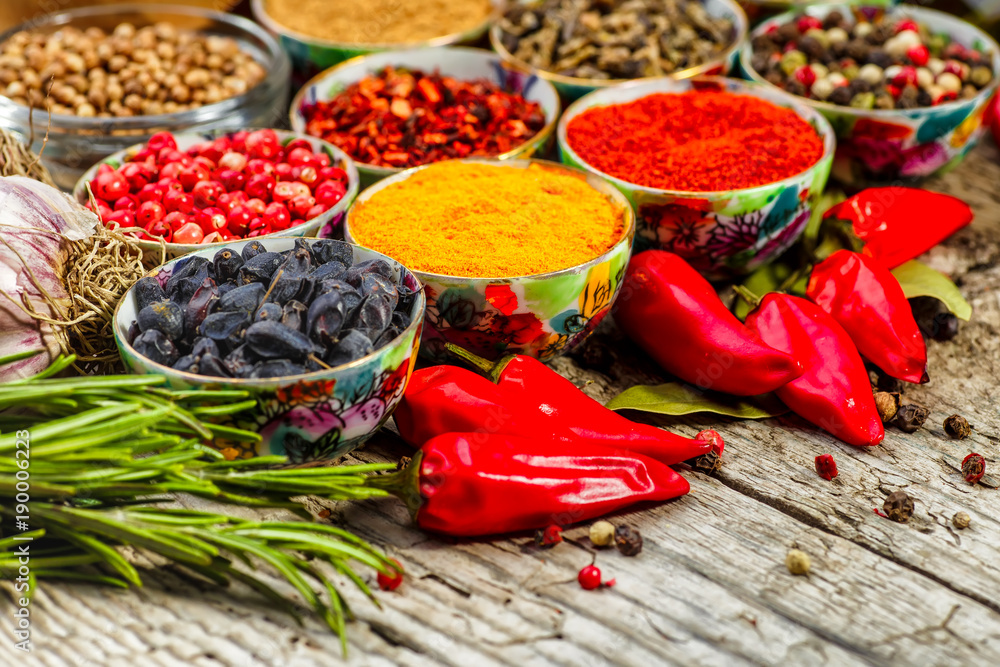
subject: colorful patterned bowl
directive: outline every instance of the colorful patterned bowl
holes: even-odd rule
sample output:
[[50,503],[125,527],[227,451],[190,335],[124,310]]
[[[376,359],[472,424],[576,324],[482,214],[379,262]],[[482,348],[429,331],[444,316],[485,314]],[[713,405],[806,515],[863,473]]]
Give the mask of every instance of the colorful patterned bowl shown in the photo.
[[[458,47],[394,51],[374,54],[352,60],[333,67],[312,79],[294,97],[290,110],[290,124],[294,131],[306,134],[306,121],[303,109],[320,101],[329,101],[350,85],[388,66],[404,67],[429,72],[434,71],[463,80],[485,79],[505,88],[519,92],[528,100],[539,103],[546,116],[546,125],[530,139],[512,150],[497,157],[502,160],[528,157],[542,152],[552,136],[561,110],[558,94],[550,83],[535,76],[526,76],[505,66],[496,55],[484,50]],[[357,162],[363,186],[368,186],[387,176],[400,173],[404,169],[375,166]]]
[[[113,326],[117,345],[126,367],[135,374],[163,374],[171,388],[239,389],[249,391],[258,406],[242,413],[239,419],[228,418],[221,423],[261,433],[262,442],[255,444],[216,439],[214,445],[228,455],[246,458],[258,455],[285,455],[295,462],[336,459],[359,446],[388,420],[400,399],[416,362],[426,302],[422,294],[418,295],[411,312],[413,322],[391,343],[356,361],[331,369],[295,376],[263,380],[211,378],[174,370],[143,357],[128,343],[128,331],[137,314],[133,287],[122,299],[116,309]],[[419,290],[420,284],[408,269],[381,254],[355,246],[354,260],[385,259],[409,288]],[[262,240],[269,251],[291,250],[296,240],[291,238],[269,238]],[[164,284],[182,258],[167,263],[150,273]],[[191,255],[212,258],[220,248],[212,247],[195,252]],[[241,250],[250,240],[229,243],[226,247]]]
[[[743,8],[733,0],[704,0],[705,7],[709,15],[728,18],[733,21],[736,34],[731,45],[711,61],[674,73],[670,78],[681,79],[704,75],[726,75],[736,68],[740,49],[746,40],[749,23]],[[496,22],[490,29],[490,41],[493,48],[508,65],[523,72],[535,75],[553,84],[564,101],[571,102],[592,91],[617,85],[631,81],[642,81],[651,79],[589,79],[566,76],[547,71],[531,65],[515,57],[502,43],[502,31]],[[538,0],[522,0],[523,4],[537,4]]]
[[[832,172],[835,179],[853,187],[860,187],[911,182],[938,174],[955,167],[976,144],[984,131],[983,115],[1000,82],[1000,48],[990,36],[967,22],[942,12],[906,5],[888,10],[887,16],[912,19],[967,46],[978,44],[992,58],[993,81],[973,98],[946,103],[938,106],[901,110],[858,109],[795,96],[796,100],[821,112],[830,122],[836,132],[837,149]],[[740,62],[745,77],[788,95],[762,78],[751,66],[752,48],[748,42],[741,51]],[[789,12],[768,20],[756,27],[751,36],[758,35],[797,16],[801,12]],[[804,13],[822,18],[835,9],[849,16],[849,5],[823,5],[804,8]]]
[[[714,77],[681,80],[662,79],[630,83],[593,92],[567,107],[557,131],[562,161],[600,176],[623,192],[637,213],[637,249],[654,247],[678,253],[710,279],[722,279],[749,273],[777,257],[791,245],[805,228],[813,205],[823,190],[829,175],[834,149],[833,130],[821,114],[779,92],[737,80]],[[582,160],[567,142],[567,125],[574,117],[592,107],[630,102],[655,93],[682,93],[693,89],[726,91],[732,94],[754,96],[793,110],[810,124],[824,141],[824,154],[817,163],[805,171],[780,181],[752,188],[712,192],[675,191],[650,188],[630,183],[600,172]]]
[[[495,164],[521,170],[533,164],[579,177],[604,195],[622,211],[625,228],[623,236],[610,250],[586,263],[550,273],[516,277],[472,278],[413,271],[425,287],[427,306],[422,352],[427,358],[437,361],[455,361],[443,347],[450,342],[488,359],[494,360],[506,353],[526,354],[545,361],[565,353],[585,340],[609,312],[621,286],[624,272],[630,257],[635,228],[634,213],[623,195],[598,177],[548,161],[538,160],[506,161],[467,159],[462,161]],[[388,185],[405,180],[424,167],[417,167],[388,178],[362,192],[356,203],[365,202]],[[352,207],[345,222],[345,237],[351,241],[350,224]]]
[[[340,226],[346,211],[356,196],[360,188],[359,174],[354,162],[340,149],[322,140],[283,130],[275,130],[284,145],[297,138],[304,138],[309,142],[314,152],[325,152],[330,158],[331,164],[344,170],[348,176],[348,189],[342,200],[322,215],[281,231],[260,238],[287,237],[311,237],[330,238],[340,233]],[[94,179],[101,164],[108,164],[118,169],[129,157],[142,150],[144,144],[136,144],[124,150],[111,154],[87,170],[76,183],[72,195],[79,203],[86,203],[88,199],[87,184]],[[179,150],[184,151],[196,144],[223,136],[230,136],[233,132],[219,132],[197,133],[174,133]],[[207,248],[217,249],[232,242],[220,242],[212,244],[165,243],[167,258],[173,258]],[[159,242],[141,239],[138,243],[147,256],[153,255],[158,257],[162,247]]]
[[441,36],[427,41],[409,44],[374,44],[340,43],[315,38],[292,31],[274,20],[265,11],[266,0],[251,0],[252,13],[257,22],[274,35],[291,60],[295,81],[301,83],[335,65],[354,58],[384,51],[405,49],[409,50],[475,43],[483,37],[491,24],[499,15],[502,0],[492,0],[496,10],[486,21],[468,30]]

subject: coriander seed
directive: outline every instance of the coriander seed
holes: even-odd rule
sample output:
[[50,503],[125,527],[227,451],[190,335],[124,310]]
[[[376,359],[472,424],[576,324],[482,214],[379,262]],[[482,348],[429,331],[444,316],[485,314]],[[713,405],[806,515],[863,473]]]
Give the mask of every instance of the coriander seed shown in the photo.
[[785,563],[788,570],[792,575],[805,576],[809,574],[811,567],[811,557],[806,553],[798,549],[792,549],[787,552]]
[[591,525],[589,532],[589,537],[592,544],[597,547],[606,547],[611,545],[615,539],[615,528],[613,524],[607,521],[600,520]]
[[966,528],[970,525],[971,519],[969,515],[965,512],[959,511],[953,517],[952,522],[954,526],[958,529],[962,530]]

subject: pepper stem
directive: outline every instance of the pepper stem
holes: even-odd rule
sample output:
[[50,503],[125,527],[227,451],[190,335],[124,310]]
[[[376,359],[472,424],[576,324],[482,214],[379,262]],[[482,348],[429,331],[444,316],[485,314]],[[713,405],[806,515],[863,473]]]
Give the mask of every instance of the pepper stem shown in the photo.
[[494,383],[498,383],[502,374],[508,363],[517,356],[512,354],[503,357],[496,362],[492,362],[452,343],[446,343],[445,347],[447,351],[474,367]]
[[739,296],[752,306],[756,307],[760,304],[761,298],[744,286],[740,285],[736,285],[732,287],[738,296]]
[[365,485],[370,488],[382,489],[396,496],[406,504],[415,521],[418,512],[423,504],[424,499],[420,492],[420,470],[423,452],[418,450],[408,465],[401,470],[389,474],[372,476],[366,479]]

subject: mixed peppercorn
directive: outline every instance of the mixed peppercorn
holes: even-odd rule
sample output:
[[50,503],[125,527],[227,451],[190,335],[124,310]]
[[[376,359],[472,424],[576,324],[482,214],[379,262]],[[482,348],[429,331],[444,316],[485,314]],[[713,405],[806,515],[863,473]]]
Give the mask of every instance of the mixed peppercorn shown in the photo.
[[839,105],[865,109],[903,109],[938,105],[949,101],[974,97],[994,79],[990,56],[974,47],[965,46],[910,19],[878,15],[871,19],[859,11],[853,21],[840,12],[832,11],[823,18],[803,14],[787,24],[772,26],[752,40],[753,54],[751,64],[754,70],[768,81],[794,94]]
[[347,364],[389,344],[409,326],[416,292],[398,281],[393,268],[381,258],[354,263],[352,245],[327,238],[310,244],[298,238],[292,251],[270,252],[260,241],[251,241],[240,251],[223,247],[211,261],[198,255],[178,260],[171,272],[143,278],[134,286],[137,316],[127,338],[138,353],[156,363],[203,376],[259,379],[292,376]]
[[723,52],[733,44],[736,34],[734,23],[729,17],[711,15],[703,3],[695,0],[547,0],[533,4],[512,3],[499,23],[502,46],[518,60],[546,71],[575,78],[604,80],[662,76],[721,59]]
[[322,215],[344,198],[349,186],[347,172],[333,164],[328,154],[314,151],[309,141],[303,138],[293,139],[282,145],[276,132],[266,129],[249,132],[243,131],[197,144],[186,151],[179,150],[175,138],[168,132],[159,133],[118,169],[102,163],[90,185],[96,200],[85,205],[97,212],[105,224],[142,228],[141,237],[185,244],[209,243],[261,236],[288,229]]
[[493,157],[501,155],[526,142],[546,125],[545,113],[537,102],[527,100],[519,93],[507,90],[485,79],[466,81],[439,74],[388,67],[378,73],[354,83],[328,101],[322,101],[302,107],[308,134],[322,138],[339,147],[360,163],[387,168],[406,168],[445,160],[472,156]]

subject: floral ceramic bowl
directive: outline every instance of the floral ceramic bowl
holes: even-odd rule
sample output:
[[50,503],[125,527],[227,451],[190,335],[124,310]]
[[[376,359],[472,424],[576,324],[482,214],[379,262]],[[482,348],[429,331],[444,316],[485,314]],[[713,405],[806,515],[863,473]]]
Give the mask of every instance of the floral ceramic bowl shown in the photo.
[[[329,156],[331,165],[344,169],[348,176],[347,191],[341,201],[321,215],[286,229],[260,238],[287,237],[311,237],[330,238],[340,233],[340,227],[346,211],[358,193],[360,186],[359,174],[354,162],[342,151],[329,143],[313,137],[307,137],[283,130],[275,130],[284,146],[295,139],[306,139],[315,153],[323,152]],[[101,164],[107,164],[117,169],[144,148],[144,144],[136,144],[124,150],[111,154],[87,170],[76,183],[72,195],[81,205],[88,202],[87,184],[94,179]],[[207,133],[173,133],[179,151],[185,151],[194,145],[220,137],[229,137],[233,132],[211,132]],[[203,244],[165,243],[167,258],[174,258],[194,251],[210,248],[217,249],[232,242],[223,242]],[[153,255],[159,257],[161,246],[160,242],[149,240],[139,240],[138,244],[147,256]]]
[[251,7],[254,18],[271,33],[276,36],[280,44],[290,57],[296,81],[300,83],[335,65],[357,57],[385,51],[403,49],[415,49],[475,43],[483,37],[491,24],[499,14],[500,0],[494,0],[495,12],[485,21],[467,30],[438,37],[427,41],[409,44],[378,44],[338,43],[309,36],[290,30],[273,19],[266,13],[266,0],[251,0]]
[[[263,440],[259,443],[232,442],[218,437],[213,444],[229,456],[245,458],[260,455],[285,455],[295,462],[335,459],[358,447],[387,421],[401,398],[417,358],[426,301],[415,276],[403,266],[382,254],[354,246],[354,262],[376,259],[387,260],[404,285],[419,292],[411,311],[412,323],[394,340],[370,354],[346,365],[296,376],[262,380],[212,378],[179,371],[158,364],[139,354],[128,342],[128,330],[137,317],[134,288],[125,294],[116,309],[113,326],[116,342],[125,365],[135,374],[164,374],[169,387],[181,389],[236,389],[248,391],[257,403],[256,408],[242,412],[238,418],[227,417],[223,424],[258,432]],[[295,239],[274,237],[262,240],[268,250],[280,252],[294,248]],[[166,263],[151,273],[164,285],[183,258]],[[191,254],[211,259],[220,248],[210,247]],[[226,247],[241,250],[250,240],[228,243]]]
[[[830,122],[836,132],[837,149],[832,172],[836,179],[850,186],[859,187],[913,181],[941,173],[956,166],[976,144],[984,131],[983,115],[1000,82],[1000,48],[990,36],[967,22],[942,12],[907,5],[888,10],[886,16],[912,19],[936,33],[942,33],[964,46],[975,46],[988,53],[994,73],[993,81],[973,98],[913,109],[858,109],[795,96],[796,100],[821,112]],[[746,77],[776,91],[784,92],[764,80],[751,66],[752,48],[748,42],[740,53],[741,67]],[[821,18],[835,10],[851,16],[849,5],[822,5],[804,8],[804,13]],[[755,28],[752,37],[794,19],[800,12],[790,12],[765,21]]]
[[[528,354],[544,361],[563,354],[584,341],[608,313],[621,287],[624,273],[630,257],[635,230],[635,217],[624,195],[599,178],[552,162],[537,160],[517,160],[498,163],[505,167],[521,170],[533,164],[578,177],[603,194],[622,212],[624,228],[622,238],[608,251],[586,263],[558,271],[528,276],[495,278],[472,278],[413,271],[424,286],[427,302],[422,350],[426,357],[438,361],[454,360],[443,347],[450,342],[492,361],[507,353]],[[365,202],[386,186],[405,180],[424,167],[417,167],[384,180],[362,192],[356,203]],[[345,236],[350,241],[350,210],[345,225]],[[464,160],[497,164],[495,160]]]
[[[653,247],[671,251],[683,257],[710,279],[722,279],[748,273],[776,258],[794,242],[806,226],[813,205],[823,190],[829,175],[834,149],[834,132],[821,114],[777,91],[731,79],[704,77],[684,80],[663,79],[631,83],[590,93],[568,107],[557,130],[562,161],[601,177],[622,191],[634,208],[637,218],[637,248]],[[777,182],[751,188],[711,192],[694,192],[656,189],[633,184],[603,173],[586,163],[575,153],[567,140],[567,126],[574,117],[593,107],[631,102],[651,94],[684,92],[695,89],[725,91],[732,94],[754,96],[793,110],[810,124],[824,142],[824,153],[818,162],[803,172]]]
[[[735,0],[703,0],[706,10],[709,16],[727,18],[733,22],[734,32],[732,44],[715,58],[705,63],[673,73],[670,78],[680,79],[706,75],[726,75],[737,67],[739,52],[747,36],[749,24],[746,13]],[[505,63],[516,69],[539,77],[553,84],[563,99],[570,102],[592,91],[617,85],[630,81],[640,81],[649,79],[590,79],[566,76],[544,70],[529,64],[514,56],[504,45],[502,40],[503,32],[498,24],[494,24],[490,30],[490,41],[493,48]],[[536,4],[538,0],[526,0],[526,4]]]
[[[506,67],[496,55],[484,50],[458,47],[441,48],[386,52],[355,59],[327,70],[310,81],[294,97],[290,110],[290,123],[293,130],[305,134],[306,128],[305,108],[318,102],[329,101],[350,85],[369,75],[377,73],[387,66],[401,67],[429,72],[437,71],[444,75],[463,80],[485,79],[506,89],[518,92],[528,101],[537,102],[545,113],[546,125],[532,137],[512,150],[496,157],[502,159],[527,158],[543,151],[554,131],[561,109],[558,95],[550,83],[535,76],[527,76]],[[357,162],[363,185],[367,186],[387,176],[399,173],[404,169],[369,165]]]

